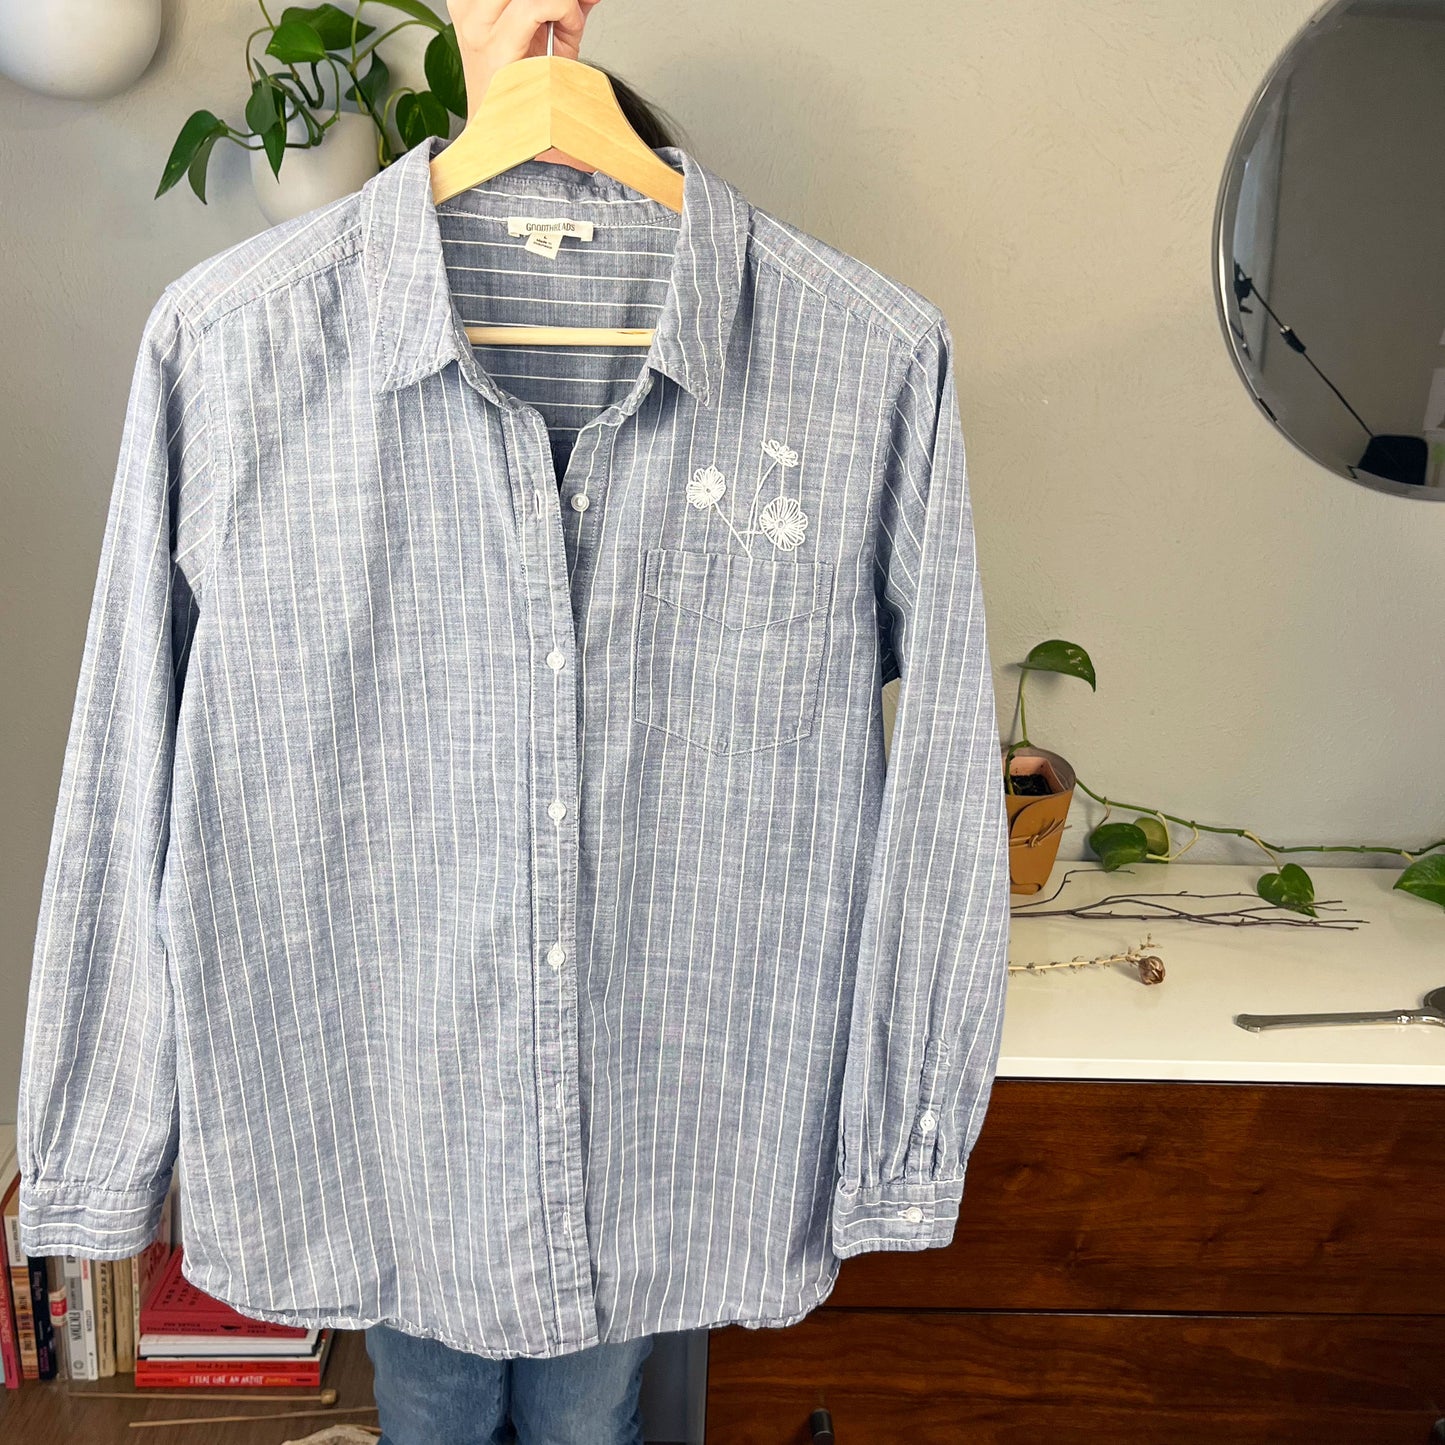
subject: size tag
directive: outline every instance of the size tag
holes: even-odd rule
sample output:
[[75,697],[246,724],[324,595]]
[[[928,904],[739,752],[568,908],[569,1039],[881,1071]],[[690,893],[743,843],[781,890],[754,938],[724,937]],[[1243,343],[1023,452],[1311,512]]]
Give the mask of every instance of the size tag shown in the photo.
[[524,244],[524,250],[550,258],[555,257],[559,252],[563,238],[561,233],[540,231],[529,234]]
[[594,224],[589,221],[579,221],[565,218],[506,217],[506,221],[509,235],[516,237],[538,234],[556,234],[560,236],[572,236],[582,241],[590,241],[593,237]]

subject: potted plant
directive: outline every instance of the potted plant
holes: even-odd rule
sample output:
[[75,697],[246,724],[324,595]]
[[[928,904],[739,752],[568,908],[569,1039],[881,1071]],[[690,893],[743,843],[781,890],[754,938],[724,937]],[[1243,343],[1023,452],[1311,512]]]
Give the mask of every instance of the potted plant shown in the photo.
[[[258,0],[264,22],[246,38],[245,58],[250,86],[242,127],[233,126],[207,109],[196,110],[185,122],[168,157],[156,195],[163,194],[185,177],[203,203],[209,159],[217,141],[230,141],[253,153],[252,168],[259,201],[271,221],[281,220],[355,190],[382,167],[429,136],[448,136],[453,116],[466,118],[465,82],[454,28],[420,0],[360,0],[353,15],[332,4],[286,7],[274,21],[265,0]],[[424,57],[427,91],[395,85],[378,48],[401,31],[416,25],[433,32]],[[404,18],[392,24],[363,21],[363,11],[399,11]],[[286,178],[280,174],[288,152],[299,153],[286,164]]]
[[1033,746],[1027,735],[1025,683],[1030,671],[1047,671],[1080,678],[1096,689],[1095,671],[1086,650],[1073,643],[1054,638],[1036,645],[1021,664],[1017,701],[1019,739],[1004,750],[1005,799],[1009,831],[1010,885],[1012,893],[1029,894],[1039,891],[1048,878],[1055,861],[1076,784],[1074,768],[1060,754]]

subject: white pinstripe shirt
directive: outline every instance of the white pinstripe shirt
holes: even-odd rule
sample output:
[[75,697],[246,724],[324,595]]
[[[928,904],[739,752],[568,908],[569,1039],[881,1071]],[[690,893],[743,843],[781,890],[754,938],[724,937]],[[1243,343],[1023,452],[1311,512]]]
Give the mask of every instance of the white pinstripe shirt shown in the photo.
[[[604,177],[533,162],[435,208],[424,142],[353,195],[231,247],[168,285],[148,319],[134,375],[65,758],[37,931],[18,1111],[23,1249],[121,1258],[147,1243],[178,1156],[183,1174],[187,1277],[252,1316],[302,1325],[391,1325],[491,1357],[548,1356],[658,1330],[796,1322],[831,1291],[842,1256],[948,1244],[995,1068],[1005,986],[1008,892],[1000,758],[948,325],[922,296],[755,207],[679,149],[659,152],[686,176],[682,217]],[[655,326],[649,350],[471,347],[461,327],[481,319]],[[562,216],[595,225],[550,258],[526,250],[505,219]],[[897,676],[902,687],[886,770],[879,687]]]

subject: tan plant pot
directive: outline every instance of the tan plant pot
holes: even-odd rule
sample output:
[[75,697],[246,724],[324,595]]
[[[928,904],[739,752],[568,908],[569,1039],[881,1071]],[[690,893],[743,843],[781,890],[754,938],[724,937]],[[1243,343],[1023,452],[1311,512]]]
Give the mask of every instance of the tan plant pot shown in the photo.
[[1076,783],[1076,773],[1064,758],[1046,750],[1026,746],[1015,753],[1008,768],[1011,776],[1043,775],[1051,791],[1045,796],[1004,793],[1009,826],[1010,892],[1029,895],[1042,890],[1054,865]]

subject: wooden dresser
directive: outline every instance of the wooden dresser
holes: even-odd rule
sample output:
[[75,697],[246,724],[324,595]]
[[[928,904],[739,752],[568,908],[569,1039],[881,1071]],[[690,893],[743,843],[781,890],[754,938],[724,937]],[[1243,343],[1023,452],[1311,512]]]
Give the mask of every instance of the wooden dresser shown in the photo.
[[[1316,884],[1364,926],[1344,932],[1036,919],[1015,922],[1012,952],[1017,963],[1116,951],[1152,938],[1169,976],[1153,989],[1105,969],[1012,977],[1000,1071],[949,1248],[872,1254],[846,1261],[828,1301],[790,1330],[719,1329],[708,1339],[707,1445],[807,1445],[811,1411],[826,1406],[839,1444],[1096,1442],[1100,1445],[1428,1445],[1445,1413],[1445,1087],[1445,1028],[1388,1026],[1247,1033],[1232,1024],[1233,1013],[1412,1006],[1445,976],[1445,914],[1391,889],[1389,871],[1320,870]],[[1250,883],[1257,869],[1177,864],[1070,884],[1070,903],[1130,888],[1224,893]]]

